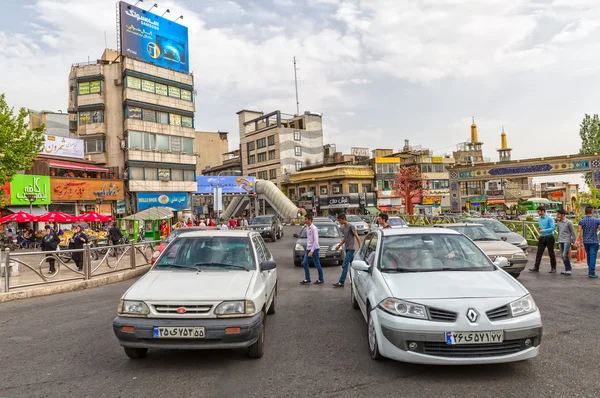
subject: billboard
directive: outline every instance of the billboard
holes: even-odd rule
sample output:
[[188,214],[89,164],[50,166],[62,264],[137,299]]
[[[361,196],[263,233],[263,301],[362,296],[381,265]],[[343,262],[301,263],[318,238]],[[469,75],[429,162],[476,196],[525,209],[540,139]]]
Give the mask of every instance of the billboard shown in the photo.
[[50,177],[46,176],[16,174],[11,177],[10,186],[10,201],[12,205],[29,205],[30,203],[27,194],[34,194],[36,199],[33,204],[51,204],[50,185]]
[[120,49],[122,55],[132,57],[161,67],[170,68],[177,71],[188,73],[189,69],[188,29],[184,26],[157,15],[121,1],[119,5],[120,13]]
[[362,157],[369,157],[369,149],[367,148],[352,147],[351,150],[351,154],[355,156]]
[[186,192],[175,192],[161,193],[141,192],[137,194],[138,202],[138,212],[153,207],[168,207],[177,210],[189,209],[189,194]]
[[40,153],[40,154],[57,156],[84,159],[84,140],[58,136],[48,135],[44,134],[44,145]]
[[255,192],[255,185],[256,181],[254,177],[242,176],[197,176],[197,185],[198,187],[197,194],[208,194],[212,195],[214,188],[220,187],[222,194],[251,194]]
[[50,178],[51,194],[52,201],[95,201],[97,197],[103,196],[103,200],[109,201],[116,200],[124,200],[124,185],[123,181],[117,180],[90,179],[76,178],[76,179],[56,177]]

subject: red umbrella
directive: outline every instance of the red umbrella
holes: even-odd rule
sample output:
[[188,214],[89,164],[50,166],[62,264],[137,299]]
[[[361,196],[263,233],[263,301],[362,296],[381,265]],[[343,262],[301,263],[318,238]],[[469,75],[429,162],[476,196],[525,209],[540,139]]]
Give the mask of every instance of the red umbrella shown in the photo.
[[38,218],[38,221],[43,222],[69,223],[76,221],[76,217],[70,215],[62,212],[57,211],[53,211],[43,215]]
[[20,223],[29,222],[33,222],[37,220],[37,217],[31,214],[24,212],[20,211],[10,215],[0,218],[0,223],[15,222]]
[[112,220],[112,217],[103,215],[93,211],[81,215],[77,217],[78,222],[79,221],[92,222],[106,222]]

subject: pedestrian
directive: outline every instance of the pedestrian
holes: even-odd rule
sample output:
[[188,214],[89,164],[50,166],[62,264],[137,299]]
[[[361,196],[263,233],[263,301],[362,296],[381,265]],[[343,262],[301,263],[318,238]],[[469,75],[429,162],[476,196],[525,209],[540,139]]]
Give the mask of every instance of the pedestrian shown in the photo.
[[239,229],[241,229],[242,225],[242,220],[241,216],[238,216],[236,223],[236,227]]
[[361,240],[357,232],[356,227],[348,222],[344,213],[338,215],[337,219],[341,226],[342,237],[342,241],[337,245],[336,250],[340,250],[343,244],[345,247],[345,256],[342,267],[342,272],[339,281],[332,286],[337,287],[344,287],[345,280],[347,276],[348,268],[349,264],[351,264],[354,258],[355,248],[355,238],[358,242],[359,248],[361,244]]
[[159,229],[161,238],[162,238],[166,239],[170,233],[170,228],[167,222],[167,220],[163,219],[161,222]]
[[248,228],[248,220],[246,216],[244,216],[241,221],[241,227],[243,230],[247,230]]
[[598,278],[595,271],[596,261],[599,244],[597,232],[600,227],[600,219],[593,217],[593,208],[589,206],[585,208],[585,216],[579,221],[577,235],[576,244],[580,247],[582,242],[586,253],[588,268],[588,276],[591,278]]
[[227,225],[226,223],[225,225],[225,220],[221,218],[220,221],[219,229],[222,230],[227,230],[229,229]]
[[556,258],[554,250],[555,240],[554,236],[555,224],[553,218],[547,215],[544,206],[539,206],[537,209],[538,217],[539,215],[538,222],[540,236],[538,240],[538,246],[534,268],[529,269],[530,272],[539,272],[539,269],[543,254],[546,248],[548,249],[551,265],[550,273],[556,273]]
[[576,240],[576,234],[574,230],[573,224],[570,220],[566,218],[566,211],[563,209],[559,209],[556,216],[557,220],[558,238],[559,248],[563,261],[566,270],[560,274],[563,275],[571,275],[571,271],[572,269],[569,254],[571,246]]
[[193,225],[191,218],[188,218],[187,223],[187,227],[192,227]]
[[199,225],[201,227],[206,227],[206,225],[203,219],[201,219]]
[[[42,251],[56,251],[59,243],[60,239],[56,234],[49,226],[45,226],[45,235],[42,240],[42,244],[41,245]],[[55,257],[51,254],[46,254],[46,258],[49,264],[49,269],[48,273],[53,275],[56,271],[55,266]]]
[[307,243],[303,260],[303,264],[305,272],[305,279],[299,283],[303,284],[307,284],[311,283],[311,279],[309,265],[309,258],[312,258],[318,273],[318,279],[314,284],[323,284],[324,280],[323,271],[320,263],[319,254],[320,250],[319,241],[319,235],[318,228],[313,223],[313,215],[307,214],[304,218],[307,239]]
[[377,221],[379,225],[379,228],[391,228],[391,226],[387,223],[388,219],[388,215],[387,214],[382,212],[378,215],[378,219]]
[[[83,249],[83,245],[88,241],[87,235],[83,231],[81,225],[77,225],[75,234],[71,240],[72,245],[69,246],[73,249]],[[79,271],[83,270],[83,252],[72,252],[72,257]]]
[[215,227],[215,222],[210,218],[209,217],[207,224],[208,225],[206,226]]
[[237,223],[234,217],[232,215],[231,218],[229,220],[229,229],[235,229],[237,224]]

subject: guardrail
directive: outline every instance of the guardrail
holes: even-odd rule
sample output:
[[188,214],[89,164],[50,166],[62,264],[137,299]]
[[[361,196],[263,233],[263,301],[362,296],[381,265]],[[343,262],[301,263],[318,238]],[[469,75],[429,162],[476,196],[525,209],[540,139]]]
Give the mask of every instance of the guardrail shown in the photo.
[[[12,289],[63,282],[82,280],[87,280],[104,275],[121,271],[127,269],[135,269],[136,267],[150,264],[155,245],[159,245],[161,241],[141,241],[123,245],[97,246],[85,244],[83,249],[77,249],[50,251],[20,252],[11,252],[8,248],[0,252],[0,268],[3,275],[1,292],[8,292]],[[31,274],[36,276],[38,280],[21,282],[12,280],[14,271],[22,267]],[[75,253],[82,253],[82,270],[76,268],[71,262]],[[49,273],[49,260],[54,260],[55,272]],[[138,253],[142,259],[138,263]]]

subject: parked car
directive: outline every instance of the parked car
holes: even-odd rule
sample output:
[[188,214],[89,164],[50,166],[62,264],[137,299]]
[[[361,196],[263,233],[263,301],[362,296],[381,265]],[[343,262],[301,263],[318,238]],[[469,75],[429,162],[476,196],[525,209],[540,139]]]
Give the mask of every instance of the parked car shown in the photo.
[[278,216],[272,215],[266,215],[262,216],[256,216],[249,225],[249,229],[260,233],[263,238],[270,238],[272,242],[282,238],[284,233],[283,228],[281,221]]
[[223,231],[217,234],[213,231],[193,231],[179,236],[172,240],[149,271],[126,291],[118,304],[118,315],[113,322],[113,331],[128,357],[138,359],[146,356],[148,349],[198,349],[247,348],[249,357],[262,358],[265,343],[264,328],[266,315],[274,313],[277,290],[277,278],[276,265],[266,244],[256,231]]
[[493,261],[498,257],[504,257],[508,260],[508,264],[502,268],[516,279],[525,268],[528,261],[526,253],[521,249],[511,244],[504,241],[491,230],[479,223],[456,223],[454,224],[441,224],[435,225],[435,227],[452,229],[465,235],[477,244],[489,258]]
[[526,220],[530,217],[535,221],[537,221],[539,217],[539,216],[536,210],[528,210],[526,213],[522,214],[517,218],[522,221],[528,221]]
[[356,229],[358,234],[366,234],[369,230],[368,224],[365,222],[363,220],[360,216],[356,215],[346,215],[346,218],[349,223],[353,225]]
[[313,222],[317,222],[321,223],[325,222],[326,224],[327,222],[336,223],[336,220],[332,220],[331,218],[327,217],[313,217]]
[[187,232],[193,231],[208,230],[218,230],[218,227],[213,227],[207,226],[203,227],[196,226],[192,227],[186,227],[173,230],[167,237],[155,250],[153,253],[151,261],[152,265],[172,240],[174,239],[182,233]]
[[499,256],[493,263],[480,248],[462,234],[447,228],[405,228],[401,229],[381,229],[369,233],[355,256],[351,269],[351,301],[353,309],[360,309],[367,324],[367,339],[370,356],[375,360],[383,357],[411,363],[457,365],[498,363],[528,360],[538,355],[542,337],[542,322],[540,313],[531,295],[520,283],[501,270],[508,260]]
[[528,246],[527,240],[521,235],[510,230],[506,225],[501,222],[497,220],[491,219],[463,219],[458,222],[465,223],[475,223],[483,225],[491,230],[503,240],[507,242],[516,246],[525,251],[527,250]]
[[[392,229],[397,228],[403,228],[408,227],[408,226],[405,221],[401,218],[397,216],[389,216],[388,219],[388,225],[390,225]],[[374,218],[371,225],[370,230],[374,230],[379,228],[379,225],[377,219],[378,218]]]
[[[345,251],[343,247],[339,250],[336,250],[336,246],[341,242],[342,238],[341,232],[338,226],[331,222],[314,222],[314,224],[317,228],[319,233],[319,243],[320,247],[319,258],[322,265],[337,264],[342,264],[345,255]],[[307,240],[306,227],[304,226],[299,234],[292,235],[297,239],[293,252],[294,266],[301,266],[306,249]]]

